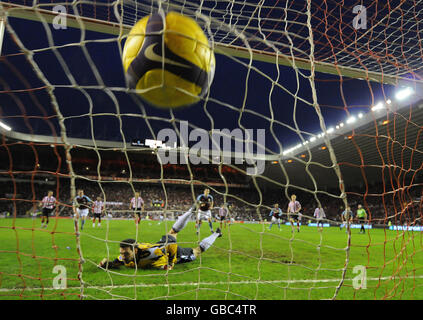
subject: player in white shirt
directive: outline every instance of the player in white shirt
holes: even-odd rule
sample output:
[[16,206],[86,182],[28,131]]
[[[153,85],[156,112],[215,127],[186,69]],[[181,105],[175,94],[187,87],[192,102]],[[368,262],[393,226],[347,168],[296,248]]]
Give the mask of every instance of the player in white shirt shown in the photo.
[[56,206],[56,199],[53,195],[53,191],[48,191],[48,194],[42,200],[39,206],[42,207],[41,224],[41,228],[46,228],[49,222],[49,216],[54,210]]
[[159,221],[158,225],[159,225],[164,221],[164,217],[163,213],[160,213],[159,216]]
[[96,218],[97,220],[98,218],[98,222],[97,226],[100,227],[101,227],[101,217],[105,210],[105,205],[101,197],[97,197],[97,199],[98,200],[94,201],[92,211],[93,209],[93,227],[95,227]]
[[225,229],[227,224],[230,220],[230,215],[232,208],[233,207],[231,203],[224,203],[223,207],[219,208],[219,212],[218,213],[217,218],[220,222],[220,228],[222,231],[223,227],[223,222],[224,224]]
[[301,231],[300,230],[300,225],[302,217],[302,215],[300,211],[301,209],[301,204],[296,199],[296,195],[294,194],[292,195],[291,196],[291,201],[289,202],[287,210],[288,218],[290,221],[292,228],[293,232],[294,222],[298,223],[297,224],[297,232]]
[[135,223],[138,225],[140,223],[141,219],[141,214],[144,210],[144,201],[140,195],[140,193],[139,192],[135,192],[135,196],[130,200],[130,207],[134,212]]
[[321,207],[316,207],[315,211],[314,212],[314,217],[316,218],[317,226],[318,230],[320,224],[320,231],[323,231],[323,224],[322,220],[326,218],[326,216],[323,208]]

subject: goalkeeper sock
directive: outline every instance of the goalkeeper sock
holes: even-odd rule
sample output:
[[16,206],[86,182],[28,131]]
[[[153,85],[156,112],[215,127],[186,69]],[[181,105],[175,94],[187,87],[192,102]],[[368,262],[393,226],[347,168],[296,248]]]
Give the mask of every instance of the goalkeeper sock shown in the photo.
[[179,232],[180,231],[185,227],[189,220],[192,215],[192,211],[191,209],[187,211],[187,212],[180,216],[174,224],[172,228],[175,232]]
[[201,241],[199,245],[202,252],[203,252],[210,248],[215,241],[220,235],[220,232],[216,232],[211,235],[205,238]]

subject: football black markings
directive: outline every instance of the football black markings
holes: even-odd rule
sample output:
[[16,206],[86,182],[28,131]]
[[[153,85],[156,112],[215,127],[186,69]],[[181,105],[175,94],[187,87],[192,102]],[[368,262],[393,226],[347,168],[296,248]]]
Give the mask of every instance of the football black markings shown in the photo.
[[[130,88],[135,89],[138,82],[148,71],[155,69],[162,69],[164,58],[164,69],[188,81],[193,83],[202,88],[200,95],[200,97],[207,91],[208,85],[208,73],[196,65],[172,52],[166,45],[164,55],[162,53],[162,49],[163,33],[160,33],[163,29],[163,22],[160,14],[153,14],[148,20],[146,28],[146,35],[141,50],[131,63],[127,71],[126,76],[127,82]],[[150,34],[152,33],[159,33],[161,34]]]

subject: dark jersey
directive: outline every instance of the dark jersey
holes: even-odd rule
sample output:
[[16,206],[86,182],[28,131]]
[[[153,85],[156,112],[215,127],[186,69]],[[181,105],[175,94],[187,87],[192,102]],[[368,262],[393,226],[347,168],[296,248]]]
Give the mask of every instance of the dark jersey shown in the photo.
[[199,203],[199,207],[201,211],[208,211],[210,208],[213,201],[213,197],[210,195],[206,196],[203,194],[202,194],[197,197],[197,202]]
[[82,196],[76,196],[74,200],[74,205],[78,207],[80,209],[88,209],[90,208],[90,204],[92,201],[91,199],[84,195]]
[[282,212],[280,208],[277,209],[275,208],[271,210],[270,215],[271,216],[276,217],[274,218],[278,219],[282,216]]

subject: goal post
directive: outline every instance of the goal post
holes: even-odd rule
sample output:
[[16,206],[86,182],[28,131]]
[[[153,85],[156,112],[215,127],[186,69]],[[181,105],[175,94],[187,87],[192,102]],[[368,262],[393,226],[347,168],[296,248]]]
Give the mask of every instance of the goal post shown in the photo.
[[[54,5],[46,4],[42,6],[28,6],[10,3],[0,2],[4,14],[11,17],[37,21],[44,21],[52,25],[59,14],[66,19],[67,26],[69,27],[103,33],[111,35],[125,37],[130,30],[132,26],[122,23],[118,23],[105,20],[95,19],[62,12],[53,12],[52,9],[44,9],[44,7],[54,7]],[[367,81],[396,85],[400,83],[422,83],[423,80],[417,75],[415,79],[404,77],[400,74],[396,75],[384,74],[366,69],[364,64],[363,69],[353,68],[340,64],[336,64],[315,60],[313,66],[315,71],[340,76]],[[306,70],[310,70],[311,66],[310,61],[306,59],[287,55],[280,52],[262,51],[224,43],[214,42],[216,54],[223,54],[239,58],[248,59],[270,63],[277,63],[286,66],[292,67],[294,63],[297,68]],[[116,2],[114,9],[119,7],[119,2]]]

